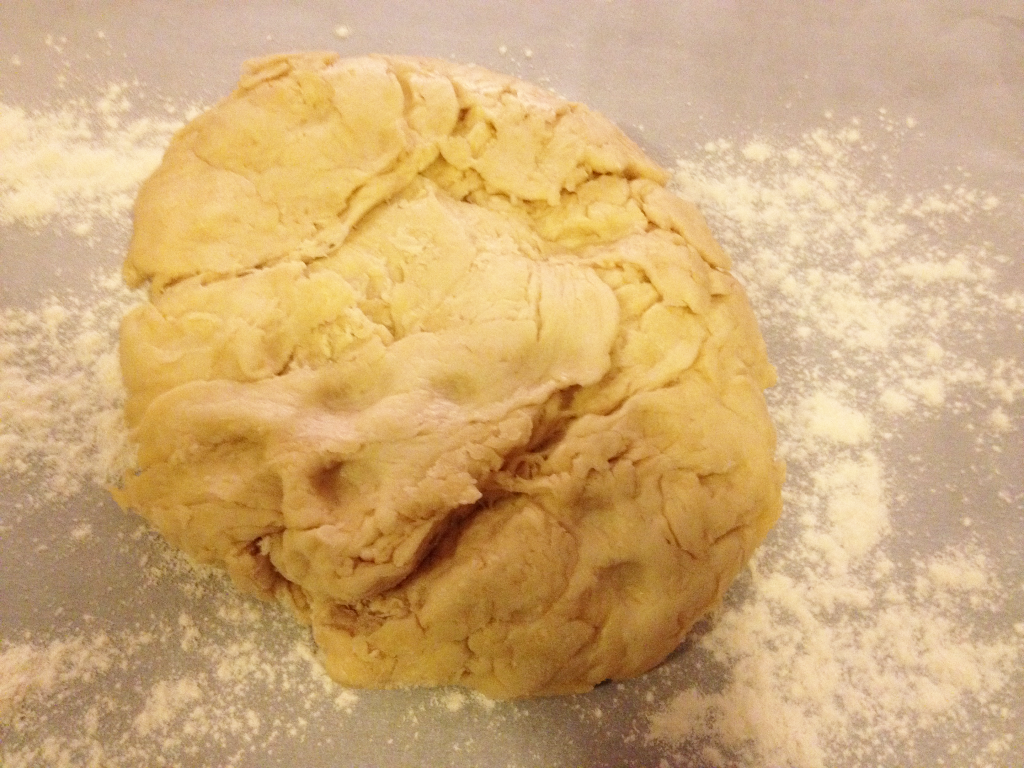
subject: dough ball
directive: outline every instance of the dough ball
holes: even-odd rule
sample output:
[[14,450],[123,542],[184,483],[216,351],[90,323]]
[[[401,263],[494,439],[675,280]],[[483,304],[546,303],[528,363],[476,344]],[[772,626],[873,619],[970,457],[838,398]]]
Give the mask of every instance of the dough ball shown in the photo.
[[353,686],[464,685],[496,698],[565,693],[640,674],[662,661],[723,592],[779,516],[782,473],[762,392],[775,378],[744,292],[698,211],[666,189],[667,174],[603,117],[526,83],[480,69],[427,59],[300,54],[251,61],[234,93],[181,130],[139,195],[125,274],[131,285],[149,284],[149,300],[123,319],[120,351],[138,463],[115,495],[196,560],[223,565],[241,590],[289,605],[312,629],[330,675]]

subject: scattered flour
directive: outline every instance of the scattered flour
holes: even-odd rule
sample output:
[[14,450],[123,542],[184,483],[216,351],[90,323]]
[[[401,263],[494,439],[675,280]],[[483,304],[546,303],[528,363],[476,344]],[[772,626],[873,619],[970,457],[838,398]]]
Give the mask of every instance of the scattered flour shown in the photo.
[[[617,687],[615,696],[639,689],[643,706],[628,746],[668,755],[663,763],[682,766],[1001,765],[1024,752],[1019,723],[1024,721],[1024,623],[1019,610],[1024,587],[998,570],[994,556],[971,539],[932,552],[923,538],[912,557],[906,555],[907,512],[923,502],[907,472],[906,434],[952,413],[967,423],[978,464],[1020,439],[1024,378],[1021,349],[992,349],[988,338],[1024,335],[1024,296],[999,283],[1000,256],[986,244],[948,237],[956,222],[984,222],[1001,212],[999,197],[964,185],[901,195],[867,183],[856,159],[870,153],[864,125],[815,129],[790,146],[767,138],[710,141],[699,158],[680,163],[676,179],[684,194],[700,202],[724,244],[733,251],[782,375],[772,403],[789,472],[786,517],[682,664],[721,671],[699,686],[656,690],[643,681]],[[135,631],[75,628],[55,637],[0,635],[0,765],[36,766],[200,764],[218,749],[229,765],[251,765],[279,744],[311,738],[315,719],[364,712],[369,699],[331,683],[302,632],[226,588],[223,580],[159,545],[142,527],[120,547],[140,551],[139,580],[147,587],[174,582],[197,608],[168,618],[144,617]],[[134,299],[116,275],[99,274],[77,292],[51,296],[34,309],[0,309],[0,473],[30,489],[28,504],[44,509],[118,473],[126,458],[116,351],[117,320]],[[0,105],[0,226],[50,227],[85,237],[99,219],[125,230],[136,184],[151,170],[176,123],[130,118],[132,86],[118,83],[102,89],[98,98],[46,114]],[[470,693],[447,691],[432,695],[428,706],[444,716],[477,717],[489,729],[527,715]],[[577,705],[581,721],[604,731],[617,717],[614,706]],[[1000,503],[1019,516],[1024,497],[1019,478],[1007,478]],[[70,539],[84,547],[97,538],[88,520],[70,529]],[[421,705],[405,722],[417,740],[431,713]],[[959,529],[972,532],[987,510],[970,509]],[[174,668],[152,669],[153,658],[174,658]],[[5,520],[0,536],[17,530]],[[471,739],[452,747],[469,752]]]
[[180,730],[180,725],[174,722],[182,713],[196,712],[195,706],[203,697],[200,685],[202,678],[184,678],[174,681],[160,681],[153,686],[145,702],[143,709],[134,719],[134,728],[143,737],[155,732],[166,732],[173,723]]
[[95,219],[123,218],[130,210],[138,184],[157,167],[170,136],[181,124],[180,120],[148,118],[126,119],[131,106],[128,84],[114,83],[107,86],[95,102],[68,103],[56,112],[31,112],[19,107],[0,103],[0,224],[20,223],[35,227],[58,218],[71,233],[84,236],[90,233]]
[[[907,562],[907,550],[928,549],[929,541],[901,519],[925,494],[913,487],[903,435],[953,412],[967,423],[966,431],[986,432],[977,462],[1001,452],[1007,439],[1017,439],[1022,421],[1022,294],[999,284],[994,266],[1006,261],[988,245],[950,237],[957,224],[999,214],[998,197],[961,186],[894,199],[894,192],[867,183],[857,165],[867,148],[859,126],[813,130],[790,148],[766,140],[709,142],[700,158],[680,162],[676,180],[685,194],[699,202],[739,265],[770,345],[779,344],[780,385],[773,395],[782,448],[789,465],[786,514],[778,533],[756,557],[744,596],[732,596],[695,651],[724,671],[722,686],[681,690],[650,716],[648,738],[677,751],[678,764],[817,767],[841,765],[1008,765],[1024,753],[1019,724],[1024,721],[1024,645],[1012,626],[1022,601],[1000,586],[993,562],[969,541]],[[999,495],[1021,513],[1020,477]],[[1005,546],[1021,548],[1020,530],[1010,531]],[[991,352],[993,344],[1011,342],[1011,354]],[[976,469],[957,482],[969,484],[983,475]]]
[[66,690],[61,689],[70,682],[89,681],[99,674],[109,671],[116,653],[106,634],[100,633],[88,638],[79,636],[56,640],[42,647],[31,643],[12,644],[0,643],[0,725],[14,717],[19,706],[28,698],[48,696],[58,701],[66,696]]
[[449,691],[441,697],[442,705],[448,710],[452,712],[456,712],[462,709],[468,701],[467,695],[460,691]]
[[66,499],[80,491],[86,482],[102,485],[117,476],[130,459],[122,414],[123,393],[116,348],[117,329],[122,312],[138,300],[117,274],[95,274],[81,290],[50,296],[36,309],[0,308],[0,462],[6,475],[32,484],[36,503]]
[[[265,609],[228,590],[220,577],[195,571],[190,576],[191,582],[211,581],[209,595],[216,609],[214,616],[179,616],[177,623],[152,616],[144,630],[94,633],[46,642],[0,643],[0,758],[5,768],[104,766],[208,765],[214,754],[230,755],[225,765],[253,765],[270,745],[289,739],[303,739],[310,725],[306,718],[293,716],[297,710],[315,714],[334,711],[336,718],[352,714],[359,705],[359,695],[333,684],[315,661],[308,638],[300,640],[274,609]],[[178,659],[175,668],[154,676],[151,659],[163,656]],[[266,718],[270,695],[283,712],[281,717]],[[291,633],[291,646],[281,643],[281,635]]]

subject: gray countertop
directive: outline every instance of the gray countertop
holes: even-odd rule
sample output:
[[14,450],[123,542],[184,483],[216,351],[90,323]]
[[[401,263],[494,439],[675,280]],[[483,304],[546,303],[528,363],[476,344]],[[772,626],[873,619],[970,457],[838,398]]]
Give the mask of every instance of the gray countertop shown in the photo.
[[[1021,765],[1024,752],[1024,135],[1024,4],[1017,2],[627,2],[616,0],[552,3],[276,2],[31,2],[0,3],[0,103],[20,116],[0,112],[0,198],[13,193],[14,124],[39,126],[64,108],[95,123],[92,142],[122,137],[133,120],[149,119],[132,140],[158,149],[172,123],[230,92],[245,58],[298,49],[415,54],[471,62],[538,82],[605,113],[666,167],[682,160],[680,183],[700,201],[750,289],[781,382],[770,398],[789,466],[787,510],[753,572],[740,577],[716,625],[704,624],[663,666],[642,678],[571,697],[499,704],[457,691],[342,691],[320,673],[305,632],[279,611],[238,598],[222,576],[196,572],[115,503],[87,471],[68,472],[67,461],[96,464],[99,447],[81,434],[94,426],[70,412],[51,450],[32,448],[11,411],[0,426],[0,668],[24,683],[20,693],[0,679],[0,699],[20,700],[19,715],[0,716],[1,765],[325,765]],[[130,296],[94,279],[118,269],[131,228],[125,199],[92,200],[80,184],[60,211],[30,219],[0,207],[0,346],[0,381],[18,398],[32,381],[102,375],[88,351],[112,350],[112,321]],[[99,334],[78,364],[45,359],[90,329]],[[766,215],[792,212],[808,183],[807,216],[766,222]],[[102,405],[114,396],[79,382],[75,388]],[[861,545],[856,520],[882,514]],[[64,319],[43,312],[59,296]],[[744,620],[753,626],[746,646],[738,640]]]

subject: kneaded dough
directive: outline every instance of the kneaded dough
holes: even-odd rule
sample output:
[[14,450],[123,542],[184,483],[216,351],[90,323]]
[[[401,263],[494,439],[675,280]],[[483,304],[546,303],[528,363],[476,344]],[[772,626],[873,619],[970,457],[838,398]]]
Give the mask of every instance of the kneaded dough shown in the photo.
[[779,516],[783,473],[762,392],[775,378],[744,293],[698,210],[666,189],[667,175],[604,117],[529,84],[481,69],[426,59],[317,53],[273,56],[248,63],[236,91],[176,134],[161,165],[139,192],[125,274],[130,285],[149,284],[149,300],[124,317],[120,352],[138,464],[115,493],[119,503],[142,514],[173,544],[204,563],[223,565],[241,590],[286,604],[310,624],[329,674],[343,684],[372,687],[459,684],[498,698],[576,692],[644,672],[663,660],[721,595]]

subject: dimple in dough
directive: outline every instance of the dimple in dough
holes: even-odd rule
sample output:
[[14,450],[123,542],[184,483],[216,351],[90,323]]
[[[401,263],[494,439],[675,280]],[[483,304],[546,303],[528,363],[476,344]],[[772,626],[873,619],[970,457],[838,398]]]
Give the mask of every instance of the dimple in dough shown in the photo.
[[497,698],[575,692],[644,672],[663,660],[723,593],[780,513],[783,472],[762,393],[775,377],[746,297],[698,210],[666,189],[667,174],[606,119],[535,86],[481,69],[426,59],[376,56],[350,59],[319,53],[269,57],[248,63],[236,91],[176,134],[161,165],[140,191],[125,275],[131,285],[149,284],[149,298],[122,321],[120,353],[138,461],[114,495],[153,523],[170,542],[203,562],[221,564],[244,591],[286,604],[310,625],[329,674],[343,684],[371,687],[458,684]]

